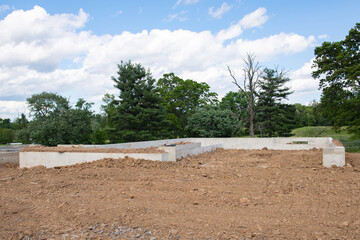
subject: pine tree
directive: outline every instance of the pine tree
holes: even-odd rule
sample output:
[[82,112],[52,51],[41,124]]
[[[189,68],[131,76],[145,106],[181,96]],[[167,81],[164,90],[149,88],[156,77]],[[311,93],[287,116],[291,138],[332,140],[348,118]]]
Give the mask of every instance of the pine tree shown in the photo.
[[120,90],[119,99],[116,103],[117,114],[116,114],[114,123],[116,131],[118,137],[117,141],[126,142],[138,141],[156,139],[164,137],[168,134],[165,131],[167,124],[165,107],[161,104],[163,100],[158,93],[154,85],[155,81],[150,72],[145,70],[145,68],[139,64],[134,64],[130,61],[126,63],[122,62],[118,67],[118,78],[112,77],[112,79],[115,83],[115,87]]
[[268,137],[284,136],[288,136],[290,135],[292,123],[291,114],[289,114],[289,109],[286,104],[282,104],[282,100],[287,99],[287,96],[292,93],[289,88],[284,86],[290,79],[286,77],[284,72],[276,69],[270,69],[266,68],[263,72],[262,76],[259,82],[260,89],[258,93],[257,118],[257,126],[262,136],[263,134]]

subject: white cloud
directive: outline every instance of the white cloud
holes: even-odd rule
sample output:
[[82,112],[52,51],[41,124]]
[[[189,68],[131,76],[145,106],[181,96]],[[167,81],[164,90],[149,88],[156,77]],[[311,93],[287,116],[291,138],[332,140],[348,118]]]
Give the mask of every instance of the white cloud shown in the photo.
[[0,13],[3,12],[8,11],[6,10],[10,10],[10,6],[8,5],[0,5]]
[[180,4],[183,3],[186,5],[198,3],[200,1],[198,0],[179,0],[175,3],[174,7],[175,7]]
[[209,16],[210,14],[213,18],[217,18],[220,19],[224,13],[228,12],[228,11],[233,7],[229,5],[225,2],[221,5],[222,6],[214,11],[214,7],[210,7],[209,10]]
[[328,35],[324,34],[323,35],[319,35],[318,38],[321,39],[327,39],[328,37]]
[[27,109],[26,102],[24,101],[1,101],[0,99],[0,118],[9,118],[13,121],[16,117],[20,117],[21,115],[21,113],[27,113]]
[[[281,33],[255,40],[245,40],[240,38],[227,44],[225,40],[239,36],[240,33],[225,34],[231,27],[216,34],[209,31],[196,32],[187,30],[177,30],[173,31],[156,29],[135,33],[125,32],[115,35],[103,35],[99,36],[81,29],[85,24],[89,16],[82,9],[76,14],[64,14],[50,15],[42,8],[37,6],[28,11],[18,10],[14,11],[0,21],[0,36],[4,36],[0,41],[0,117],[17,117],[17,111],[25,111],[21,106],[27,97],[43,91],[51,91],[70,98],[73,103],[80,97],[96,103],[97,110],[101,103],[101,97],[106,93],[118,93],[114,86],[110,76],[116,75],[117,67],[121,60],[141,63],[145,68],[150,68],[155,78],[159,78],[165,73],[172,72],[181,77],[206,82],[211,86],[212,90],[218,92],[220,97],[230,90],[235,90],[226,70],[226,64],[239,70],[243,65],[243,59],[247,52],[255,52],[258,61],[270,60],[279,55],[290,54],[300,52],[311,46],[315,40],[313,36],[306,37],[293,33]],[[259,26],[265,22],[267,18],[265,9],[259,9],[243,17],[238,24],[242,30]]]
[[315,99],[319,100],[321,92],[321,90],[318,90],[319,84],[319,80],[314,79],[311,74],[313,70],[312,67],[314,58],[308,62],[304,64],[301,68],[296,70],[289,73],[290,82],[287,84],[294,92],[289,99],[291,103],[299,102],[305,104]]
[[243,31],[243,30],[251,28],[258,27],[262,25],[268,20],[268,16],[266,14],[266,9],[264,8],[258,8],[258,9],[251,13],[245,16],[236,24],[232,25],[228,28],[220,31],[217,35],[217,38],[221,41],[232,39],[239,36]]
[[170,22],[175,20],[181,22],[188,20],[187,19],[184,15],[188,12],[184,10],[180,12],[175,14],[169,14],[168,19],[165,21]]

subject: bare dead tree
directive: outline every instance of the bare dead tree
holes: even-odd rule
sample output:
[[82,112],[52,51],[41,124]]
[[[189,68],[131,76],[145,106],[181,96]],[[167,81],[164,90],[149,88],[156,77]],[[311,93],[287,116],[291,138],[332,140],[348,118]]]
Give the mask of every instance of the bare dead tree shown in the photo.
[[233,83],[238,87],[240,91],[244,93],[247,98],[248,105],[247,112],[249,124],[249,129],[251,137],[253,138],[255,137],[254,128],[255,111],[256,99],[256,90],[258,86],[258,82],[261,74],[261,68],[259,62],[256,62],[254,54],[247,53],[247,59],[244,59],[245,65],[243,69],[243,75],[244,79],[243,82],[243,86],[241,86],[241,83],[237,80],[235,76],[234,71],[231,70],[229,66],[227,66],[229,73],[233,80]]

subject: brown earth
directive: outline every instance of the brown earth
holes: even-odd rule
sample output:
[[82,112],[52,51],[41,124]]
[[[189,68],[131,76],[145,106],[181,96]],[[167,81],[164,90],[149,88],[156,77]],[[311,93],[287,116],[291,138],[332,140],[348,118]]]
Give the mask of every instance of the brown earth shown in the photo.
[[338,140],[333,139],[332,142],[335,146],[338,146],[343,147],[343,144]]
[[118,160],[108,159],[72,166],[49,169],[38,167],[27,169],[12,168],[4,166],[0,166],[0,235],[2,239],[123,239],[127,236],[131,239],[302,239],[359,239],[360,233],[360,154],[346,153],[347,166],[340,168],[325,168],[321,166],[322,150],[298,151],[253,150],[227,150],[219,149],[214,152],[183,159],[177,162],[155,162],[143,160],[125,159]]

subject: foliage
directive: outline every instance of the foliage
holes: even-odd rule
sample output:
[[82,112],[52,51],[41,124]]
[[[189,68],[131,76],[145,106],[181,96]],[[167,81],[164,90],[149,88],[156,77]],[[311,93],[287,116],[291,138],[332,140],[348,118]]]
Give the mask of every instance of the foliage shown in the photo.
[[320,87],[323,91],[321,100],[325,114],[333,122],[335,129],[339,130],[343,126],[348,126],[347,130],[356,138],[360,138],[360,52],[360,23],[357,23],[355,27],[350,30],[348,35],[342,41],[330,43],[325,41],[320,47],[315,48],[315,55],[313,77],[320,80]]
[[247,120],[249,125],[249,129],[251,137],[255,137],[255,119],[256,111],[257,93],[258,81],[261,74],[260,66],[258,62],[257,63],[254,54],[247,54],[247,59],[244,59],[245,67],[241,70],[243,70],[244,81],[242,86],[229,66],[227,67],[230,75],[232,78],[234,83],[242,93],[246,96],[247,106]]
[[45,118],[51,116],[58,116],[70,108],[69,103],[69,101],[65,98],[57,94],[48,92],[43,92],[39,94],[35,94],[28,98],[27,97],[28,106],[29,104],[29,109],[32,115],[35,119]]
[[353,140],[351,135],[347,133],[346,128],[341,128],[337,130],[339,131],[334,131],[332,127],[328,126],[308,126],[310,127],[305,127],[299,128],[292,130],[292,132],[295,136],[296,137],[331,137],[334,139],[338,140],[343,144],[346,149],[347,152],[360,152],[360,140]]
[[316,101],[312,101],[309,106],[302,105],[298,103],[294,104],[295,108],[296,108],[295,115],[295,124],[297,127],[314,126],[327,126],[331,125],[331,122],[324,116],[322,104],[321,103]]
[[182,137],[186,136],[185,128],[188,118],[198,110],[209,104],[215,104],[217,101],[217,94],[213,92],[210,92],[210,86],[203,82],[199,83],[190,79],[184,80],[178,77],[173,72],[168,74],[164,74],[163,77],[158,80],[157,84],[160,95],[163,97],[167,112],[167,118],[171,123],[169,131],[171,133],[171,137]]
[[116,114],[113,121],[116,133],[116,141],[126,142],[156,139],[168,136],[166,129],[168,124],[166,120],[166,110],[163,104],[163,100],[157,91],[154,85],[155,81],[150,72],[145,70],[146,69],[139,64],[134,64],[129,61],[126,63],[122,62],[118,67],[118,78],[112,77],[112,79],[115,83],[115,87],[120,91],[119,100],[112,100],[110,104],[114,104],[116,109]]
[[71,108],[67,99],[54,93],[43,92],[43,93],[33,95],[29,98],[27,100],[33,120],[29,123],[27,128],[20,130],[16,137],[24,143],[33,142],[48,146],[55,146],[58,144],[71,144],[90,143],[90,137],[92,133],[91,123],[92,115],[90,103],[86,103],[83,99],[79,99],[74,108]]
[[12,129],[11,128],[11,120],[8,118],[4,119],[0,118],[0,128]]
[[15,137],[15,131],[11,129],[7,128],[0,128],[0,144],[5,144],[13,142],[13,141]]
[[226,109],[230,110],[233,115],[238,119],[239,127],[239,136],[247,134],[250,134],[246,131],[245,127],[249,128],[243,123],[246,123],[247,107],[247,102],[246,95],[240,91],[236,92],[230,91],[222,98],[220,103],[219,105],[221,109]]
[[189,133],[191,137],[229,137],[233,136],[233,134],[237,132],[239,126],[237,118],[232,114],[230,110],[226,109],[222,109],[218,107],[214,106],[208,106],[199,110],[190,117],[187,124],[186,128]]
[[266,68],[263,72],[262,78],[259,82],[260,89],[258,93],[259,97],[257,108],[257,121],[258,127],[261,133],[268,137],[282,136],[286,136],[290,135],[291,129],[294,126],[291,126],[292,118],[294,118],[295,109],[289,105],[282,104],[282,100],[286,99],[288,95],[292,93],[289,88],[284,86],[290,79],[286,77],[284,72],[276,69],[270,69]]

